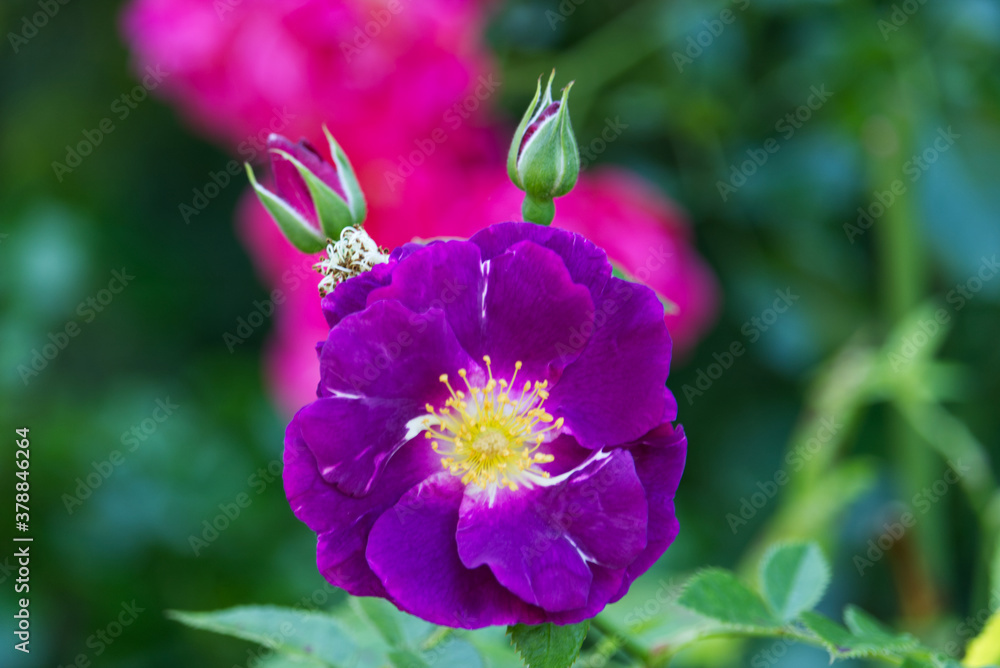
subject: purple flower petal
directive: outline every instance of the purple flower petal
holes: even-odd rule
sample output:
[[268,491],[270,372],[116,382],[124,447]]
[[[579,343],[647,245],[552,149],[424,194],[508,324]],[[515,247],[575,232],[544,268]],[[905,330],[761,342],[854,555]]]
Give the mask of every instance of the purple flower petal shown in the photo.
[[415,403],[404,400],[322,398],[300,410],[295,417],[306,445],[315,458],[321,475],[326,481],[337,486],[344,493],[356,496],[367,494],[372,487],[378,474],[394,452],[400,448],[413,435],[407,436],[407,422],[418,415]]
[[587,606],[593,576],[589,565],[596,564],[615,569],[627,567],[646,544],[647,507],[643,490],[628,451],[618,450],[589,463],[553,486],[500,491],[492,504],[488,494],[468,491],[461,507],[457,532],[458,550],[463,563],[470,569],[488,564],[500,583],[526,601],[554,613]]
[[625,569],[614,569],[591,563],[590,568],[593,575],[593,580],[586,605],[582,607],[567,611],[550,613],[548,621],[558,624],[573,624],[596,616],[609,604],[620,589]]
[[331,328],[336,326],[343,318],[362,310],[367,306],[368,295],[375,289],[387,285],[391,279],[391,274],[396,262],[391,259],[389,263],[377,265],[371,270],[350,278],[337,285],[335,289],[322,299],[322,310],[328,324]]
[[595,304],[594,330],[586,347],[575,362],[566,368],[561,379],[552,389],[547,408],[553,415],[565,418],[567,428],[584,447],[593,448],[624,443],[637,438],[662,422],[668,402],[664,384],[669,368],[671,341],[663,320],[663,307],[653,291],[643,286],[612,278]]
[[425,247],[419,244],[409,243],[395,249],[391,252],[388,262],[375,266],[369,271],[344,281],[322,300],[322,309],[328,324],[331,328],[337,325],[343,318],[352,313],[363,310],[367,305],[368,294],[377,288],[389,285],[392,272],[399,260]]
[[632,455],[638,476],[643,486],[648,504],[647,546],[628,567],[620,590],[614,601],[624,595],[633,581],[648,570],[663,554],[678,535],[679,526],[674,507],[674,497],[684,469],[687,449],[687,440],[682,427],[663,424],[633,443],[625,446]]
[[468,242],[442,242],[433,244],[402,259],[393,271],[390,285],[373,290],[368,296],[369,305],[381,300],[398,300],[414,312],[438,307],[444,311],[458,339],[476,361],[489,354],[499,377],[510,378],[516,361],[522,361],[524,368],[522,377],[528,380],[556,380],[563,368],[577,357],[586,340],[579,340],[579,330],[589,328],[593,305],[585,288],[575,284],[557,253],[533,243],[518,243],[487,264],[482,261],[478,246]]
[[494,370],[500,378],[509,378],[518,360],[524,363],[521,378],[531,381],[557,382],[564,368],[577,359],[588,338],[580,332],[592,329],[593,303],[586,288],[573,282],[561,258],[554,252],[532,242],[516,243],[504,253],[490,260],[483,311],[483,350],[491,356]]
[[429,309],[439,309],[444,312],[458,340],[475,359],[481,359],[481,335],[482,299],[485,282],[484,271],[478,248],[464,240],[433,243],[409,255],[400,261],[393,271],[390,284],[372,291],[367,298],[370,305],[380,300],[397,300],[414,312],[421,313]]
[[417,314],[395,301],[379,301],[359,313],[352,314],[331,330],[320,357],[321,380],[320,391],[322,396],[359,396],[406,400],[417,406],[422,414],[427,403],[440,404],[448,395],[447,387],[439,380],[442,373],[454,377],[461,368],[473,370],[479,368],[461,346],[441,311],[433,309]]
[[[296,514],[318,532],[318,564],[326,578],[354,593],[380,596],[431,622],[469,628],[500,624],[574,623],[591,617],[626,592],[631,582],[653,564],[678,534],[672,499],[683,469],[686,443],[682,429],[670,426],[678,408],[666,385],[671,345],[658,299],[649,289],[612,278],[604,253],[582,238],[564,231],[512,223],[491,228],[468,242],[439,242],[396,249],[388,263],[338,286],[322,305],[332,331],[319,350],[321,370],[320,399],[300,412],[290,426],[286,444],[286,488]],[[547,424],[539,453],[554,458],[532,465],[551,476],[541,485],[514,474],[519,489],[493,488],[502,464],[519,469],[527,464],[498,459],[491,430],[499,430],[517,448],[534,438],[522,429],[540,429]],[[421,435],[428,403],[440,414],[439,455]],[[505,386],[487,385],[482,356],[489,354],[495,378],[509,380],[519,362],[517,389],[507,395]],[[549,395],[537,388],[524,406],[517,396],[522,382],[549,380]],[[463,367],[471,392],[458,385],[454,394],[440,380],[442,373],[454,380]],[[547,415],[531,411],[543,399]],[[441,472],[442,456],[453,469]]]
[[572,435],[563,433],[552,440],[541,444],[539,449],[540,453],[553,456],[553,461],[536,464],[536,467],[554,477],[567,473],[583,465],[586,461],[594,456],[594,451],[580,446]]
[[581,235],[557,228],[528,223],[511,222],[493,225],[473,235],[469,241],[480,247],[483,261],[488,261],[505,252],[516,243],[523,241],[530,241],[551,250],[559,255],[566,267],[573,282],[586,286],[595,302],[603,291],[607,281],[611,278],[612,268],[604,251]]
[[426,444],[425,439],[419,438],[403,447],[388,463],[377,487],[367,496],[355,498],[338,491],[336,487],[326,482],[319,474],[316,460],[301,435],[298,421],[293,419],[286,432],[283,476],[286,494],[296,517],[318,534],[317,563],[319,570],[329,582],[355,595],[387,596],[381,582],[370,569],[365,558],[365,548],[371,527],[382,513],[391,508],[405,492],[426,478],[440,471],[440,459]]
[[426,403],[440,404],[449,393],[439,378],[441,374],[455,374],[462,366],[479,371],[452,334],[441,312],[434,309],[418,316],[397,302],[384,301],[349,316],[332,330],[321,354],[321,392],[325,397],[302,409],[296,417],[304,440],[317,460],[322,477],[350,495],[368,494],[379,472],[394,452],[415,434],[411,421],[425,414]]
[[379,577],[392,600],[402,609],[434,623],[463,628],[520,623],[537,624],[547,621],[545,612],[524,602],[498,583],[489,568],[466,569],[459,558],[455,535],[464,488],[459,479],[444,471],[407,492],[394,508],[381,516],[370,533],[366,555],[372,569]]

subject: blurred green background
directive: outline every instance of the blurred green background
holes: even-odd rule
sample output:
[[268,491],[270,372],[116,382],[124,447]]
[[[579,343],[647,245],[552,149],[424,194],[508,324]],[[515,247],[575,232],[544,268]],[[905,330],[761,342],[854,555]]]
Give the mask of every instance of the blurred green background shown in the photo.
[[[991,462],[1000,444],[1000,282],[987,269],[1000,250],[1000,7],[989,0],[910,3],[846,1],[630,2],[508,1],[501,5],[487,32],[505,82],[501,104],[512,119],[519,117],[542,70],[576,79],[574,121],[582,145],[600,134],[606,119],[621,116],[631,127],[597,159],[631,167],[656,183],[691,213],[698,245],[722,281],[725,305],[717,325],[689,358],[675,361],[671,382],[690,441],[689,464],[677,498],[682,534],[665,557],[610,616],[625,620],[674,578],[707,564],[740,568],[752,562],[761,542],[790,535],[819,538],[836,569],[823,609],[834,611],[851,601],[937,646],[967,638],[962,621],[992,607],[999,508]],[[190,132],[167,105],[154,98],[143,101],[70,173],[55,174],[52,164],[108,115],[113,101],[136,85],[117,27],[118,1],[69,2],[16,53],[10,38],[38,3],[8,0],[0,9],[0,324],[1,490],[12,499],[15,427],[31,428],[32,655],[22,656],[5,630],[0,665],[67,666],[83,653],[97,666],[244,666],[251,657],[249,644],[186,629],[164,617],[166,609],[205,610],[246,603],[334,605],[340,599],[313,569],[314,535],[292,516],[271,463],[280,460],[284,424],[263,386],[259,357],[267,326],[231,354],[221,339],[265,292],[233,230],[233,210],[243,183],[225,188],[191,224],[184,224],[177,207],[230,157]],[[826,666],[825,654],[801,647],[780,652],[763,642],[705,647],[686,658],[689,665]],[[866,567],[857,562],[907,507],[918,516],[917,526]],[[189,540],[243,492],[252,500],[197,556]],[[13,628],[13,549],[4,546],[0,563],[2,629]],[[718,187],[766,146],[771,137],[779,148],[724,200]],[[113,644],[94,637],[132,603],[142,610]],[[906,187],[867,229],[858,227],[858,211],[888,200],[898,178]],[[781,123],[817,90],[832,93],[798,125]],[[22,371],[50,343],[62,349],[35,374]],[[778,289],[798,297],[785,313],[769,314]],[[79,504],[66,501],[88,477],[99,482]],[[133,276],[119,295],[106,291],[115,271]],[[951,460],[972,472],[942,487]],[[716,36],[712,24],[727,7],[737,18]],[[659,609],[645,633],[653,639],[668,615]],[[954,138],[915,163],[949,127]],[[735,341],[746,350],[717,375]],[[0,536],[7,546],[15,532],[5,518]],[[770,483],[781,470],[794,475],[789,485]]]

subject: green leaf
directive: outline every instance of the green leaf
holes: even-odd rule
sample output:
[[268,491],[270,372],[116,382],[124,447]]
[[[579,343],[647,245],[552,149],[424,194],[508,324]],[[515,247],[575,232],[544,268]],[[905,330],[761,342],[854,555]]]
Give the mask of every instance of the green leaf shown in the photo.
[[383,639],[393,648],[400,648],[405,647],[406,643],[402,629],[397,621],[396,614],[398,614],[394,606],[383,599],[368,597],[351,597],[351,606],[355,608],[359,615],[368,620],[375,628]]
[[[903,663],[900,668],[962,668],[962,665],[943,654],[929,652],[926,660],[923,658],[908,657]],[[982,664],[971,663],[966,659],[966,665],[973,666],[977,666]],[[984,665],[983,668],[997,668],[997,666],[991,664],[987,666]]]
[[273,654],[267,657],[255,664],[259,668],[308,668],[315,667],[317,664],[311,660],[296,658],[289,655],[277,654]]
[[388,654],[393,667],[396,668],[430,668],[430,666],[417,651],[406,649],[398,649],[396,650],[391,650]]
[[801,622],[820,639],[832,656],[839,656],[843,652],[849,653],[855,642],[854,636],[846,629],[839,624],[821,614],[813,612],[804,612],[800,617]]
[[736,626],[770,629],[781,627],[781,621],[775,618],[759,595],[750,589],[729,572],[716,569],[710,569],[698,573],[691,579],[678,599],[678,604],[703,616]]
[[367,214],[367,203],[355,173],[345,153],[324,123],[323,128],[324,134],[328,141],[329,149],[347,199],[347,204],[356,225],[361,226],[365,221]]
[[912,637],[904,635],[897,635],[885,627],[875,619],[855,606],[848,606],[845,611],[845,622],[848,628],[858,637],[874,642],[878,642],[886,644],[905,642],[907,646],[912,646],[917,643]]
[[895,656],[916,646],[915,639],[907,635],[896,635],[887,631],[873,619],[856,608],[850,607],[844,615],[850,630],[818,613],[808,611],[801,614],[800,621],[821,640],[833,659],[853,658],[871,656]]
[[357,665],[358,647],[333,617],[323,614],[270,606],[245,606],[212,612],[194,612],[168,611],[167,616],[191,627],[231,636],[254,642],[294,658],[306,661],[304,665],[334,668]]
[[[463,632],[434,625],[400,611],[386,600],[372,597],[351,597],[350,607],[358,618],[367,622],[390,647],[387,656],[393,668],[482,668],[483,661],[477,649],[458,634]],[[505,643],[510,654],[509,644]]]
[[900,668],[936,668],[934,664],[932,663],[916,659],[909,657],[901,664]]
[[425,650],[421,654],[422,658],[433,668],[481,668],[485,665],[483,659],[478,649],[465,639],[452,635],[435,647]]
[[533,626],[519,624],[508,628],[513,644],[524,661],[526,668],[569,668],[577,658],[589,628],[589,620],[578,624],[561,626],[550,623]]
[[464,638],[471,644],[490,668],[523,668],[523,664],[520,658],[511,646],[511,642],[504,627],[486,627],[484,628],[464,633]]
[[821,599],[830,581],[830,569],[818,546],[814,543],[779,545],[772,549],[762,560],[760,570],[760,579],[763,596],[773,612],[781,619],[786,622],[790,621],[806,610],[812,609]]

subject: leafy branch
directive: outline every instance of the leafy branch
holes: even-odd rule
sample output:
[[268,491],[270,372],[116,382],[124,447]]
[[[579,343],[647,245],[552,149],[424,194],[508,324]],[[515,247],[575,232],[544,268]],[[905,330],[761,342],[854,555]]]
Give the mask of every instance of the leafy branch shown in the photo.
[[[867,658],[906,668],[960,668],[953,658],[925,646],[911,635],[892,631],[854,605],[845,609],[842,623],[815,611],[830,583],[830,566],[815,543],[790,543],[773,546],[760,562],[754,587],[729,570],[710,568],[694,574],[683,587],[673,611],[686,610],[694,614],[675,627],[669,636],[645,645],[632,633],[621,632],[605,615],[576,625],[511,626],[505,635],[500,627],[471,631],[440,628],[406,614],[382,599],[356,598],[329,613],[264,606],[248,606],[208,613],[170,612],[171,617],[191,627],[256,642],[265,648],[269,668],[303,665],[318,668],[473,668],[491,666],[498,668],[569,668],[583,656],[616,656],[645,668],[665,668],[682,651],[706,640],[724,638],[768,638],[802,643],[827,650],[832,661]],[[1000,622],[993,622],[972,642],[967,666],[984,666],[1000,657]]]

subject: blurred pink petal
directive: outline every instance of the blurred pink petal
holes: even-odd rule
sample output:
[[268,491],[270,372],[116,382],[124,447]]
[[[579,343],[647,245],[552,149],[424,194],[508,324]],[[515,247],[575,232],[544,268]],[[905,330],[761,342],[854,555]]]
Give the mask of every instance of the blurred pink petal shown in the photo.
[[417,139],[465,121],[463,105],[485,109],[484,98],[495,93],[496,81],[489,78],[489,57],[481,41],[483,3],[470,0],[425,0],[393,4],[399,10],[392,13],[384,2],[360,0],[135,0],[125,11],[122,28],[135,56],[137,70],[156,65],[169,73],[157,91],[175,103],[193,125],[212,138],[222,139],[244,159],[261,158],[268,133],[277,131],[296,140],[300,134],[320,143],[320,126],[325,122],[349,155],[393,155]]

